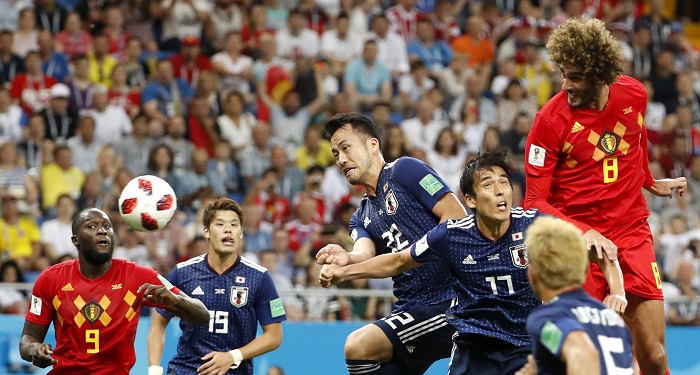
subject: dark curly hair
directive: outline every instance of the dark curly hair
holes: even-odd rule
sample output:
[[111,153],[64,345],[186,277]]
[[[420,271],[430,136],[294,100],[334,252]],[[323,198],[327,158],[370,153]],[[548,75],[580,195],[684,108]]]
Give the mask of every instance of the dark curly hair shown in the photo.
[[553,31],[546,45],[551,60],[557,64],[568,62],[582,69],[585,76],[589,79],[603,82],[609,85],[616,81],[623,70],[623,58],[619,43],[606,28],[604,23],[597,19],[581,20],[570,19]]

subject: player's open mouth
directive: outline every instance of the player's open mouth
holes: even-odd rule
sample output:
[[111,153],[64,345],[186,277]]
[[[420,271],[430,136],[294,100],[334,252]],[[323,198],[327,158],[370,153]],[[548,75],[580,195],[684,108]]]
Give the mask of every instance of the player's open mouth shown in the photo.
[[226,246],[232,246],[235,244],[235,240],[231,237],[226,236],[228,237],[222,237],[222,244]]
[[497,208],[500,210],[505,210],[507,209],[507,205],[505,201],[501,202],[500,201],[497,205]]
[[102,240],[97,241],[97,245],[100,246],[108,246],[110,245],[110,241],[106,239],[102,239]]
[[355,168],[346,168],[348,169],[344,169],[344,173],[346,176],[350,174],[351,172],[355,170]]

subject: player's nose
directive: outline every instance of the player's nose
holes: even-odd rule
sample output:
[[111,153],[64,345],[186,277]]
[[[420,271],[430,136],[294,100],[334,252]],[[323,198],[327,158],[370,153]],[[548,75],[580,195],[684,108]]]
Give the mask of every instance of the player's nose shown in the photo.
[[573,86],[572,87],[571,81],[565,78],[563,78],[562,81],[562,89],[563,91],[567,91],[571,90]]

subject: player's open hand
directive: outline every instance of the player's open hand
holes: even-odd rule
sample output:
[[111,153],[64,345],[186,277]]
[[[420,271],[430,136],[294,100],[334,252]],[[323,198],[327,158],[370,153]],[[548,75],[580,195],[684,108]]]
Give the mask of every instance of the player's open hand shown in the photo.
[[56,364],[58,361],[50,356],[53,353],[52,346],[44,343],[36,345],[36,349],[32,356],[32,364],[40,368],[45,368],[52,365]]
[[620,315],[623,315],[628,303],[624,293],[622,294],[611,293],[610,295],[606,296],[603,302],[606,306],[616,312]]
[[663,197],[667,197],[672,198],[674,189],[678,191],[678,195],[681,197],[683,196],[686,190],[687,186],[686,177],[680,177],[673,179],[664,179],[656,180],[653,186],[647,190],[657,196]]
[[213,351],[201,358],[205,363],[197,369],[198,374],[207,375],[224,375],[231,369],[237,368],[240,364],[240,362],[236,363],[234,357],[228,352],[221,352]]
[[139,288],[137,293],[139,294],[143,293],[143,300],[147,302],[157,305],[166,306],[175,306],[180,302],[180,297],[171,292],[169,289],[162,285],[154,285],[149,283],[145,283]]
[[532,355],[528,355],[528,362],[519,370],[514,374],[516,375],[537,375],[537,369],[536,364]]
[[319,282],[322,287],[326,288],[332,285],[335,285],[344,281],[345,279],[345,273],[342,267],[339,267],[335,264],[325,264],[322,268],[319,278]]
[[590,229],[583,234],[583,236],[588,250],[595,250],[597,254],[598,259],[603,259],[604,254],[612,261],[617,261],[617,246],[611,241],[605,237],[597,231],[593,229]]
[[328,264],[335,264],[339,266],[343,266],[348,265],[350,261],[350,257],[348,253],[342,246],[335,244],[330,244],[325,246],[318,251],[316,255],[317,263],[321,265]]

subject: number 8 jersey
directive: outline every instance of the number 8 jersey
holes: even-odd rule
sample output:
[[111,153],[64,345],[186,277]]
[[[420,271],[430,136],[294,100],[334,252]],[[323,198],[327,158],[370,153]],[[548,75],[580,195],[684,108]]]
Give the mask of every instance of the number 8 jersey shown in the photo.
[[[431,167],[416,159],[405,156],[391,163],[387,163],[381,171],[376,188],[376,196],[364,196],[358,209],[352,216],[349,227],[351,237],[355,241],[366,236],[374,242],[377,255],[405,250],[438,224],[440,219],[432,213],[432,209],[442,196],[451,192],[447,185]],[[444,262],[434,262],[421,267],[408,271],[394,277],[394,294],[397,298],[395,312],[405,311],[417,306],[424,306],[438,303],[452,299],[456,295],[451,286],[455,279]]]
[[[588,107],[573,108],[568,105],[566,92],[560,92],[543,107],[536,117],[527,139],[525,154],[525,170],[528,175],[541,176],[553,176],[549,192],[542,192],[552,206],[570,218],[589,225],[607,237],[615,233],[617,226],[609,223],[631,222],[648,216],[641,188],[651,186],[654,182],[648,168],[647,139],[644,118],[647,106],[647,92],[639,81],[627,76],[620,76],[617,81],[610,85],[607,105],[601,112]],[[527,189],[538,189],[536,185]]]

